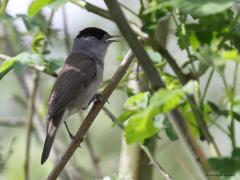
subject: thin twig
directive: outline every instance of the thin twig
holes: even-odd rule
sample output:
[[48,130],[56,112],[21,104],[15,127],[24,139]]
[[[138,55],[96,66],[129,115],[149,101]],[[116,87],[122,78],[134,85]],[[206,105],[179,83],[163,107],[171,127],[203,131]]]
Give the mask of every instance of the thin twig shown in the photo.
[[148,157],[150,161],[150,164],[152,164],[156,167],[157,167],[162,176],[167,180],[172,180],[172,178],[165,170],[158,162],[158,161],[155,160],[152,156],[149,150],[146,146],[142,145],[140,145],[141,148],[145,153]]
[[202,97],[202,101],[201,99],[202,103],[203,104],[206,97],[206,96],[208,89],[208,88],[210,84],[210,82],[213,76],[214,70],[214,68],[212,68],[212,69],[207,80],[207,82],[204,89]]
[[67,53],[68,55],[71,49],[71,44],[69,36],[68,27],[67,17],[65,5],[62,7],[63,25],[64,23],[64,31],[65,39],[64,37],[65,43]]
[[[95,173],[95,177],[98,179],[101,179],[103,175],[103,173],[102,173],[100,168],[99,163],[100,158],[97,156],[95,151],[92,145],[89,133],[87,133],[86,136],[85,140],[88,150],[90,157],[91,158]],[[83,113],[80,110],[79,115],[82,122],[84,119]]]
[[118,2],[120,5],[121,6],[129,12],[135,16],[139,18],[138,14],[131,9],[127,6],[124,4],[120,2]]
[[53,180],[57,178],[77,148],[83,140],[83,139],[91,125],[102,108],[109,97],[117,86],[117,85],[120,81],[126,72],[134,57],[131,51],[132,50],[129,50],[123,61],[122,61],[110,82],[101,95],[101,101],[99,101],[95,102],[93,106],[82,124],[78,130],[74,138],[61,158],[52,171],[48,176],[48,180]]
[[23,119],[15,117],[9,117],[5,118],[1,118],[0,121],[0,126],[11,127],[24,127],[25,125],[25,121]]
[[70,0],[70,2],[71,2],[82,8],[83,8],[90,12],[94,13],[107,19],[110,19],[111,21],[111,16],[108,11],[101,8],[90,3],[85,0]]
[[29,180],[30,179],[29,175],[30,159],[30,153],[31,141],[31,137],[33,126],[33,118],[34,112],[35,106],[34,108],[35,100],[36,96],[39,82],[39,72],[36,72],[35,74],[35,78],[33,84],[33,89],[31,94],[30,94],[28,106],[29,110],[28,114],[27,129],[26,146],[25,156],[24,169],[25,180]]
[[103,175],[102,175],[99,165],[99,157],[97,157],[92,145],[89,135],[90,134],[86,135],[85,141],[90,155],[91,159],[93,163],[94,168],[96,177],[97,179],[101,179]]
[[[170,176],[164,168],[154,159],[149,150],[147,147],[141,144],[139,144],[140,147],[144,152],[147,156],[150,162],[150,164],[154,165],[155,167],[159,169],[160,174],[167,180],[172,180],[171,176]],[[103,107],[103,110],[106,114],[112,121],[114,123],[116,122],[116,118],[110,110],[107,109],[109,108]],[[122,124],[117,124],[119,128],[123,130],[123,128],[124,128]]]

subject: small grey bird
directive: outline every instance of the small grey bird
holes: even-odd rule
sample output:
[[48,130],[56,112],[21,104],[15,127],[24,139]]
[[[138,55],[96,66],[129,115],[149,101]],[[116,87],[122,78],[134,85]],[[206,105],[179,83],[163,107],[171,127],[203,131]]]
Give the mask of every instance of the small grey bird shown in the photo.
[[58,76],[52,89],[51,94],[49,100],[49,105],[47,119],[47,133],[43,149],[41,160],[42,165],[47,159],[50,153],[51,148],[58,129],[61,122],[65,121],[68,116],[77,112],[81,109],[87,107],[91,100],[93,98],[102,82],[103,78],[104,62],[104,57],[106,53],[108,47],[111,42],[115,42],[117,40],[110,39],[117,36],[112,36],[103,30],[98,28],[93,27],[89,27],[79,32],[79,33],[74,40],[73,47],[71,52],[67,58],[63,67]]

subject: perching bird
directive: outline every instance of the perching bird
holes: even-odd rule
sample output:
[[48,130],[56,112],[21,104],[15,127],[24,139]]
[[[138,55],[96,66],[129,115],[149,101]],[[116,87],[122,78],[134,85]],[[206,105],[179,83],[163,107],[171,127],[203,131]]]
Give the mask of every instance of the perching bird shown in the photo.
[[110,39],[117,36],[112,36],[103,30],[98,28],[93,27],[89,27],[79,32],[79,33],[74,40],[73,47],[70,54],[67,58],[63,67],[58,76],[52,89],[51,94],[49,99],[49,103],[47,119],[47,133],[43,149],[41,160],[42,165],[47,159],[50,153],[51,148],[58,129],[61,122],[65,121],[65,120],[69,115],[77,112],[81,109],[87,107],[89,103],[96,93],[103,80],[104,61],[104,57],[106,53],[108,47],[111,42],[115,42],[117,40]]

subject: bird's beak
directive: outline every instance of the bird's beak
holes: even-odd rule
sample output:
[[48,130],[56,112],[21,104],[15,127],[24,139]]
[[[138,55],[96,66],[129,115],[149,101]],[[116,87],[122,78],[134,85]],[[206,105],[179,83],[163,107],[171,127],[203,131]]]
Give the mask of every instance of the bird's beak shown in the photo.
[[111,39],[113,38],[117,38],[121,36],[117,35],[113,35],[115,36],[111,35],[107,38],[107,40],[106,41],[110,43],[115,42],[119,42],[121,40],[117,39]]

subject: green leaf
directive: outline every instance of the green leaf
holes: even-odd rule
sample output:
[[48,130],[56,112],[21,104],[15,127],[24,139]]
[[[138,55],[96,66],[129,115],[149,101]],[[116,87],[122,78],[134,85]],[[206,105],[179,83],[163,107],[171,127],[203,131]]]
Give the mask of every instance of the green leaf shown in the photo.
[[30,5],[28,9],[28,15],[31,17],[35,16],[41,9],[51,3],[53,0],[34,0]]
[[14,59],[9,59],[11,60],[8,60],[1,64],[0,69],[0,79],[1,79],[13,68],[15,61]]
[[223,50],[221,51],[221,55],[224,60],[229,60],[240,61],[240,57],[238,51],[234,49],[232,50]]
[[183,11],[183,12],[188,13],[194,16],[204,16],[218,13],[223,11],[232,7],[234,3],[234,0],[170,0],[171,4],[176,8],[178,8]]
[[154,94],[151,99],[150,102],[150,106],[154,106],[159,108],[160,112],[167,112],[179,105],[184,95],[184,92],[180,89],[167,90],[165,89],[161,89],[155,93]]
[[147,107],[149,108],[140,111],[131,116],[124,130],[124,134],[126,139],[126,142],[129,144],[137,142],[142,142],[146,139],[151,137],[156,134],[159,130],[159,129],[154,126],[154,121],[153,123],[154,118],[158,113],[158,112],[157,108],[151,107]]
[[159,130],[164,129],[165,131],[165,132],[169,139],[173,141],[178,139],[178,137],[175,131],[172,126],[172,125],[169,120],[170,119],[167,119],[165,115],[161,113],[161,114],[156,115],[154,118],[154,125],[155,127],[161,129]]
[[145,109],[147,107],[149,98],[149,92],[145,92],[143,93],[139,93],[135,95],[130,97],[131,98],[128,98],[124,104],[124,108],[130,111],[135,111],[141,109]]
[[178,137],[173,127],[172,126],[172,125],[168,119],[167,118],[164,122],[165,128],[164,127],[165,131],[166,134],[170,140],[174,141],[178,139]]
[[[208,103],[213,111],[215,113],[220,116],[228,117],[230,114],[230,110],[226,109],[223,110],[219,108],[216,104],[210,101],[208,101]],[[236,120],[240,121],[240,114],[237,112],[233,111],[233,116]]]
[[240,170],[240,161],[234,158],[223,157],[221,158],[210,158],[209,161],[213,169],[218,172],[221,173],[232,176],[232,175],[236,174],[234,173]]
[[114,125],[122,123],[127,120],[128,120],[130,116],[135,112],[131,111],[124,111],[116,120],[114,123]]
[[235,148],[232,152],[232,157],[237,159],[240,160],[240,148]]
[[45,40],[46,36],[41,32],[37,32],[34,36],[32,42],[32,46],[33,52],[38,53],[42,53],[43,41]]

